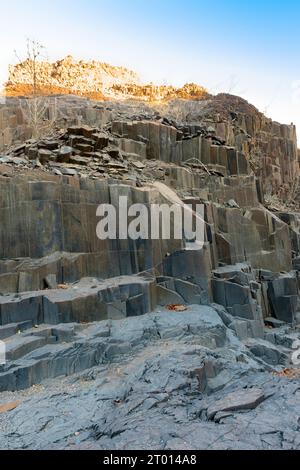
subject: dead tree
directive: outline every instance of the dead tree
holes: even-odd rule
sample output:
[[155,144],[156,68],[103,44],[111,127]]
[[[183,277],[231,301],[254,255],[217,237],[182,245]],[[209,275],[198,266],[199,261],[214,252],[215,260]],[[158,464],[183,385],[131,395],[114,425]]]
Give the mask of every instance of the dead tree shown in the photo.
[[44,58],[43,53],[45,47],[35,40],[27,39],[27,55],[25,61],[21,61],[16,53],[16,55],[22,67],[22,71],[30,86],[30,91],[28,96],[20,101],[26,119],[32,130],[32,137],[36,139],[52,132],[55,126],[55,122],[57,117],[57,106],[56,99],[50,96],[51,83],[47,84],[44,78],[42,80],[42,59]]

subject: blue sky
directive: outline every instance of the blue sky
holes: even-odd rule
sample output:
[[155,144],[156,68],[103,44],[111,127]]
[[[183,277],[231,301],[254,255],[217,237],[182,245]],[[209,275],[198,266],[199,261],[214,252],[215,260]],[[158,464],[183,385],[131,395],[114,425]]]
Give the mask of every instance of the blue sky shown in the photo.
[[0,1],[1,13],[0,42],[1,46],[0,63],[0,82],[4,81],[7,75],[7,64],[15,61],[13,49],[24,55],[26,37],[37,39],[46,46],[50,59],[56,60],[70,54],[79,59],[96,59],[118,65],[124,65],[137,71],[143,80],[179,85],[193,81],[205,86],[212,92],[226,91],[243,96],[274,119],[288,123],[293,122],[297,124],[300,137],[300,35],[299,31],[300,5],[299,0],[251,0],[216,0],[212,2],[199,0],[79,0],[16,0]]

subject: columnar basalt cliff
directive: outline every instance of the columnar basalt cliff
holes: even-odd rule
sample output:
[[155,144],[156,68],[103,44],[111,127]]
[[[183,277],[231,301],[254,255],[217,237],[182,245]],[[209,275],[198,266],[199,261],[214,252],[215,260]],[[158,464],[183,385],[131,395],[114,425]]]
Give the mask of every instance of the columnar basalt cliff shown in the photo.
[[[253,441],[256,448],[266,448],[266,435],[276,435],[276,448],[299,448],[295,410],[299,408],[293,379],[300,376],[293,360],[294,346],[299,339],[300,309],[300,218],[297,197],[298,158],[295,126],[274,123],[243,99],[229,95],[218,95],[202,101],[177,100],[163,105],[149,105],[142,101],[97,101],[71,96],[55,96],[55,117],[51,131],[34,139],[21,98],[9,98],[0,108],[3,154],[0,158],[0,339],[5,345],[7,362],[0,366],[0,390],[5,398],[48,379],[49,390],[35,393],[12,414],[9,422],[4,422],[0,445],[9,440],[11,448],[71,448],[104,448],[113,442],[114,447],[136,446],[143,436],[149,438],[142,417],[146,416],[154,431],[150,444],[158,448],[177,448],[182,445],[211,448],[220,436],[220,423],[231,448],[239,447],[235,428],[249,429],[249,422],[254,422]],[[153,204],[188,205],[194,212],[198,203],[203,209],[204,234],[201,246],[182,235],[181,239],[122,238],[101,240],[97,237],[97,206],[110,203],[119,212],[119,196],[127,196],[128,204],[143,203],[148,209]],[[68,67],[60,63],[63,75],[75,72],[70,57]],[[49,100],[43,119],[49,122],[54,111]],[[25,422],[30,404],[36,410],[30,424]],[[62,412],[61,397],[68,412],[66,422]],[[125,82],[134,76],[122,68]],[[178,403],[191,412],[178,414]],[[80,438],[73,444],[72,437],[77,427]],[[120,85],[124,91],[130,95],[130,84]],[[63,420],[64,433],[56,433]],[[14,69],[14,81],[22,70]],[[95,412],[95,399],[102,403]],[[65,393],[71,382],[73,392]],[[276,208],[270,198],[276,195]],[[108,75],[114,72],[101,66]],[[242,438],[249,443],[249,435]]]
[[224,139],[227,143],[245,154],[255,174],[263,180],[265,193],[271,193],[281,188],[283,192],[281,197],[284,197],[284,191],[290,189],[291,183],[295,183],[299,173],[299,168],[297,154],[297,138],[295,124],[283,125],[268,118],[254,107],[240,97],[224,94],[219,94],[213,100],[203,103],[200,114],[194,111],[188,118],[192,120],[201,120],[214,126],[217,135]]
[[[2,264],[1,293],[41,290],[47,283],[47,275],[54,276],[56,284],[73,282],[88,276],[105,279],[122,275],[130,275],[153,270],[160,276],[170,276],[199,288],[207,302],[215,295],[221,304],[229,302],[215,289],[221,281],[210,283],[210,272],[220,266],[246,262],[254,269],[278,272],[291,272],[293,259],[299,254],[298,219],[285,217],[284,213],[274,214],[264,207],[264,178],[255,176],[245,153],[218,136],[218,122],[214,128],[201,124],[177,124],[166,119],[155,120],[143,113],[132,120],[125,119],[123,108],[116,110],[101,109],[94,117],[101,124],[101,128],[78,124],[40,141],[31,140],[12,149],[12,153],[1,158],[1,171],[5,176],[1,181],[1,257],[5,260]],[[131,203],[161,201],[166,199],[165,191],[156,187],[158,183],[174,189],[184,202],[201,203],[205,204],[206,242],[202,251],[191,255],[191,250],[185,251],[184,242],[166,241],[120,241],[102,242],[96,238],[96,208],[101,203],[113,203],[117,207],[118,195],[126,195]],[[252,320],[263,319],[262,307],[268,312],[273,309],[270,298],[261,301],[262,294],[255,294],[257,306],[244,306],[245,298],[241,304]],[[297,318],[297,307],[287,307],[286,316],[291,322]],[[20,175],[8,174],[14,164]],[[8,262],[6,259],[21,259],[25,262]],[[260,308],[257,319],[253,311]],[[232,122],[227,124],[233,135]],[[288,155],[286,167],[291,163]],[[113,117],[117,112],[118,120]]]
[[[179,109],[184,111],[188,101],[179,100],[172,102],[169,113],[174,117],[168,120],[174,124],[175,119],[180,127],[176,132],[171,129],[171,134],[165,136],[166,140],[162,145],[162,153],[161,157],[156,143],[149,141],[149,158],[159,159],[169,162],[183,162],[192,158],[200,160],[205,164],[211,164],[210,151],[214,163],[225,176],[229,170],[228,166],[233,157],[226,157],[231,153],[238,153],[237,157],[238,163],[230,163],[232,172],[248,171],[247,165],[264,185],[265,195],[279,194],[282,200],[294,200],[297,192],[299,168],[296,129],[294,125],[285,125],[277,123],[266,117],[243,99],[229,95],[219,95],[203,102],[195,101],[188,113],[180,111],[180,116],[176,118]],[[130,117],[158,122],[159,116],[155,106],[148,107],[137,102],[131,105],[125,103],[121,107],[115,102],[100,102],[73,97],[58,96],[49,99],[49,103],[45,108],[44,118],[46,122],[55,115],[55,128],[65,128],[69,125],[83,123],[94,126],[104,126],[110,120],[114,120],[114,133],[123,132],[136,141],[139,133],[139,126]],[[4,104],[0,105],[0,151],[7,149],[12,145],[21,143],[32,137],[32,130],[25,98],[7,98]],[[208,135],[208,139],[203,139],[202,133]],[[145,127],[146,138],[150,132]],[[126,138],[121,145],[126,146]],[[163,113],[164,109],[159,108],[159,112]]]

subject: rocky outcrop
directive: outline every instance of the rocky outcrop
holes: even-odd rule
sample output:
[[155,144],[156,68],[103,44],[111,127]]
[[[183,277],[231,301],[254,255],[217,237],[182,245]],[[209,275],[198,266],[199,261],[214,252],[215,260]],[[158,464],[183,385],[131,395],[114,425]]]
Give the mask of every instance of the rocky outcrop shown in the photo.
[[108,64],[95,61],[86,62],[82,61],[75,61],[71,55],[54,63],[38,61],[34,64],[30,59],[9,68],[9,77],[6,86],[6,94],[10,96],[18,96],[33,93],[33,67],[35,67],[36,79],[36,86],[39,93],[48,94],[70,94],[90,97],[96,99],[126,99],[130,98],[148,101],[163,101],[177,98],[197,100],[208,98],[208,93],[204,88],[195,84],[187,84],[180,88],[164,85],[159,86],[152,84],[142,84],[136,73],[123,67],[116,67]]
[[[52,122],[52,126],[46,128],[46,134],[52,133],[55,129],[77,124],[82,123],[93,125],[105,125],[111,118],[111,111],[105,107],[91,101],[70,96],[70,97],[62,96],[64,97],[47,98],[42,102],[39,109],[44,113],[39,123],[40,127],[43,127],[44,122]],[[18,145],[32,138],[33,134],[33,127],[31,111],[28,107],[28,101],[24,98],[6,98],[3,104],[0,104],[0,152],[5,151],[13,145]],[[45,134],[44,130],[41,134]]]
[[[201,113],[182,122],[140,103],[98,103],[73,97],[59,97],[56,123],[48,134],[33,139],[19,100],[11,100],[0,111],[5,132],[9,128],[11,145],[0,157],[0,339],[5,346],[7,363],[0,365],[0,429],[0,446],[15,448],[135,448],[147,445],[157,448],[269,448],[299,448],[295,414],[299,371],[293,360],[299,339],[300,216],[283,200],[279,211],[267,203],[270,192],[292,184],[297,163],[294,127],[273,124],[242,100],[220,97],[200,104]],[[153,203],[187,207],[193,215],[200,204],[203,235],[201,243],[191,241],[184,232],[181,237],[137,238],[98,239],[98,204],[109,203],[123,216],[127,208],[119,206],[119,196],[127,196],[129,205],[142,202],[149,209]],[[252,157],[264,140],[266,144],[261,156],[264,168],[256,168]],[[265,169],[276,159],[278,172],[268,175]],[[40,391],[47,378],[47,390]]]
[[257,336],[262,336],[264,322],[268,322],[268,319],[272,318],[288,323],[294,323],[298,324],[300,320],[299,291],[299,283],[298,274],[295,270],[287,274],[281,274],[262,269],[256,270],[251,268],[250,264],[242,263],[238,264],[219,268],[213,271],[212,284],[213,297],[216,303],[222,305],[233,315],[247,320],[244,324],[245,327],[256,328]]
[[203,103],[202,107],[191,112],[188,116],[189,120],[201,121],[212,127],[216,135],[225,140],[228,145],[234,146],[236,150],[243,153],[246,157],[256,175],[262,179],[265,193],[271,194],[280,191],[281,198],[294,197],[291,193],[297,185],[297,181],[299,172],[296,129],[293,123],[289,125],[283,125],[268,118],[256,108],[240,97],[226,94],[220,94],[207,102]]
[[[272,121],[242,99],[228,95],[219,95],[211,99],[195,105],[191,112],[184,117],[184,122],[162,118],[155,110],[140,103],[131,106],[118,103],[102,103],[71,97],[59,97],[48,99],[44,112],[44,118],[52,123],[51,129],[62,129],[72,125],[85,124],[99,128],[111,122],[111,131],[118,139],[117,143],[123,152],[138,155],[142,158],[157,160],[168,163],[195,165],[200,164],[225,176],[254,173],[263,186],[263,191],[270,202],[275,194],[280,204],[280,200],[293,204],[297,197],[299,168],[295,125],[282,125]],[[21,99],[7,99],[5,104],[0,106],[0,152],[31,138],[34,132],[26,101]],[[182,101],[176,106],[184,108],[186,102]],[[90,145],[94,143],[82,141],[77,143]]]
[[[252,173],[244,154],[228,146],[204,127],[183,127],[144,119],[137,121],[113,121],[103,128],[80,125],[70,126],[67,131],[48,139],[31,141],[16,148],[11,155],[0,159],[6,168],[16,165],[20,168],[30,170],[28,174],[1,179],[1,216],[4,223],[1,229],[1,257],[7,259],[22,258],[22,262],[1,262],[1,293],[43,290],[48,275],[54,275],[57,283],[75,282],[84,277],[94,276],[104,279],[156,269],[159,274],[173,277],[200,286],[208,299],[212,298],[209,286],[211,270],[219,266],[245,262],[250,263],[253,269],[261,269],[277,272],[290,272],[293,268],[292,257],[298,254],[298,227],[296,219],[286,218],[282,212],[279,217],[263,207],[264,197],[260,182]],[[205,241],[204,248],[191,256],[183,240],[110,240],[102,241],[97,238],[95,229],[97,225],[96,210],[100,203],[114,203],[117,209],[119,195],[127,195],[129,204],[142,202],[148,204],[165,202],[169,196],[152,183],[156,180],[176,190],[183,204],[204,204]],[[288,319],[294,322],[297,306]]]
[[[37,85],[40,90],[51,92],[51,87],[56,93],[60,88],[64,93],[68,90],[70,94],[78,94],[82,95],[94,93],[99,94],[98,98],[103,98],[111,89],[113,85],[126,85],[132,83],[139,84],[139,79],[136,73],[123,67],[115,67],[108,64],[95,61],[88,62],[80,61],[75,61],[71,55],[54,63],[42,61],[37,61],[35,65],[37,81]],[[33,63],[29,59],[25,61],[9,68],[9,75],[7,88],[17,93],[18,87],[27,86],[32,86],[32,73]]]

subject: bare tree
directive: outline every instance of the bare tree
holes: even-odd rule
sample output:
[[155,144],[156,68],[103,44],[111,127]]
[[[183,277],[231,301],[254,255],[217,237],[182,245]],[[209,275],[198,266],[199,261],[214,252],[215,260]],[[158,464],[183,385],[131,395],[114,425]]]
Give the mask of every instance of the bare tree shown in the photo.
[[50,89],[51,85],[44,82],[44,76],[42,80],[42,60],[45,59],[44,53],[45,51],[45,47],[37,41],[31,39],[27,39],[27,53],[25,61],[21,61],[16,52],[16,55],[22,67],[23,72],[31,86],[29,95],[20,102],[25,116],[32,131],[32,137],[37,139],[53,130],[57,115],[57,106],[56,99],[50,96]]
[[167,118],[175,120],[179,124],[183,124],[192,120],[198,120],[202,113],[203,105],[204,101],[181,99],[180,98],[156,106],[156,108],[160,113],[164,114]]

